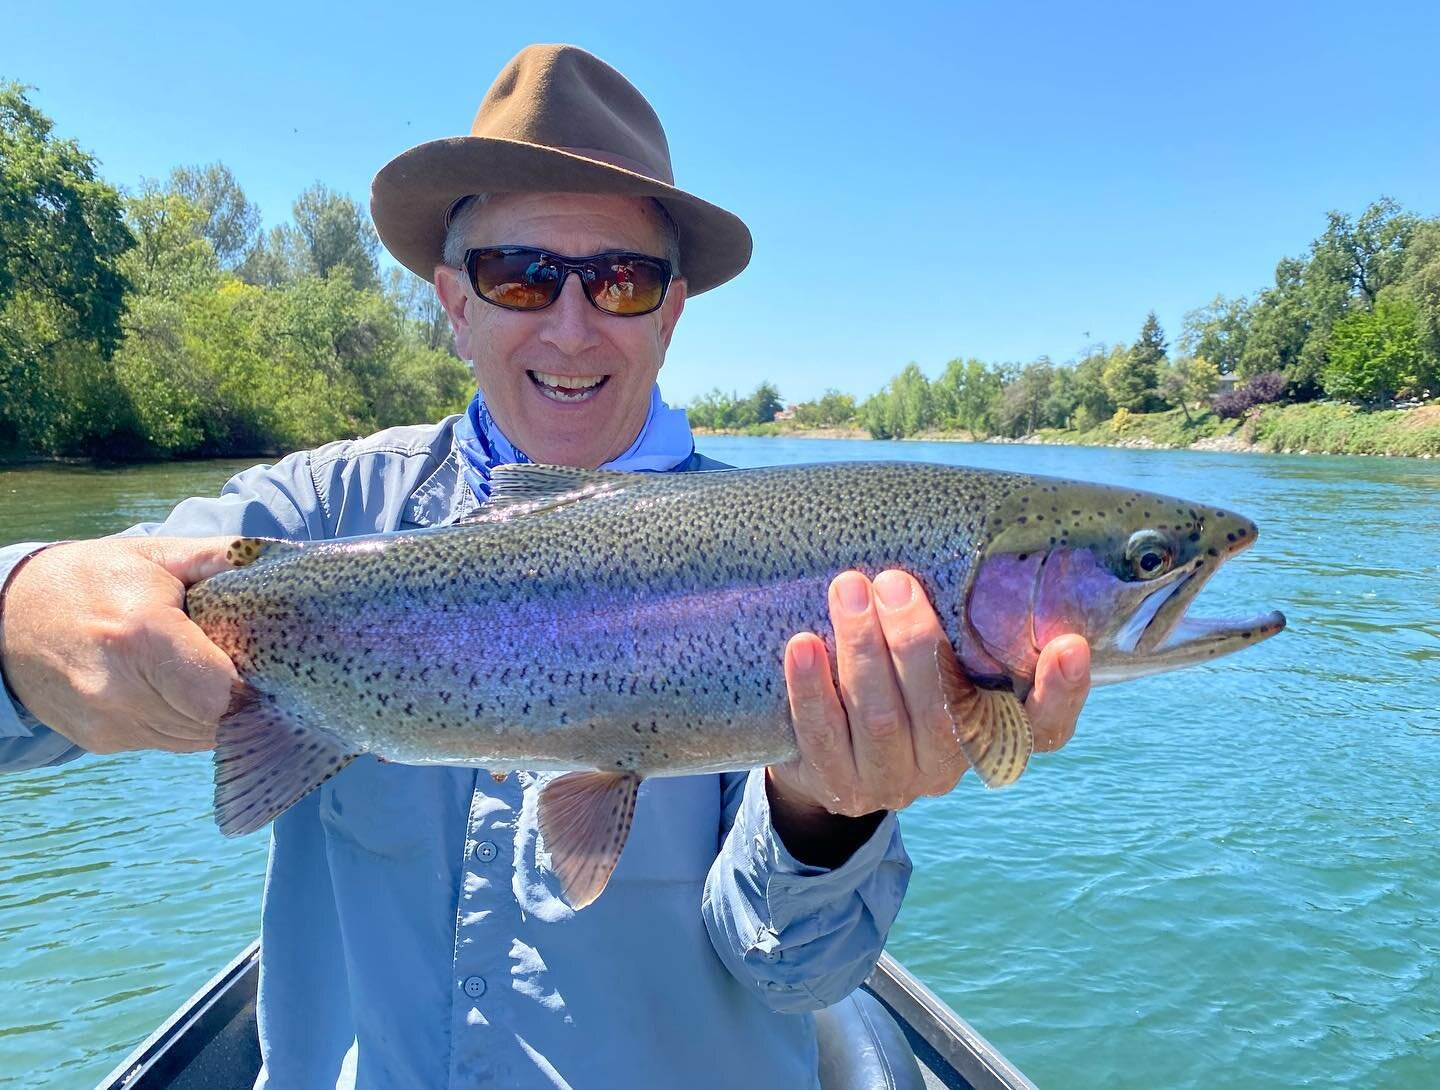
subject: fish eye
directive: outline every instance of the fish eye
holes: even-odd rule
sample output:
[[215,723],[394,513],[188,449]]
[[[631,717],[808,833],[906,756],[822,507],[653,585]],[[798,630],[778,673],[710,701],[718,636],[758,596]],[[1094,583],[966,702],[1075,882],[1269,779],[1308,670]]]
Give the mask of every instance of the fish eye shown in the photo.
[[1126,564],[1135,578],[1141,580],[1151,580],[1163,575],[1172,568],[1174,558],[1169,543],[1163,535],[1154,530],[1141,530],[1132,535],[1126,545],[1125,554]]

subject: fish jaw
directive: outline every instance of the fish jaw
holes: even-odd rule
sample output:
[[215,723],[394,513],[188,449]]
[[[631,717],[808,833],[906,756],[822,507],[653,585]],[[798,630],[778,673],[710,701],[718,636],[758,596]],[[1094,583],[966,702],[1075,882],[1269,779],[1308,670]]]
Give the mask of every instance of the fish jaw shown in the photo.
[[1071,514],[1068,525],[1034,523],[1035,504],[1023,508],[1031,518],[1012,521],[980,554],[970,586],[959,651],[966,672],[988,684],[1008,682],[1022,698],[1032,686],[1041,649],[1059,635],[1079,634],[1090,643],[1092,684],[1114,683],[1210,661],[1272,637],[1285,627],[1284,615],[1274,610],[1246,618],[1204,619],[1187,616],[1188,607],[1225,560],[1251,546],[1258,535],[1254,524],[1240,515],[1174,500],[1094,486],[1074,486],[1055,504]]

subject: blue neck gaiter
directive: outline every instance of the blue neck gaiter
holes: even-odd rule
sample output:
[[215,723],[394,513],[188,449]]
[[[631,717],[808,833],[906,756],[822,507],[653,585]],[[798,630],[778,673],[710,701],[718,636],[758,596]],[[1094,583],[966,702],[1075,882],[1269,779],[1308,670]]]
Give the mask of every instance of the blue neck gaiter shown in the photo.
[[[662,401],[658,384],[652,390],[646,420],[632,445],[618,457],[603,464],[600,469],[660,472],[671,470],[687,460],[694,451],[694,442],[684,410],[671,408]],[[492,466],[531,462],[530,458],[511,443],[491,416],[482,393],[478,391],[455,426],[455,435],[466,479],[477,500],[484,503],[489,497],[489,471]]]

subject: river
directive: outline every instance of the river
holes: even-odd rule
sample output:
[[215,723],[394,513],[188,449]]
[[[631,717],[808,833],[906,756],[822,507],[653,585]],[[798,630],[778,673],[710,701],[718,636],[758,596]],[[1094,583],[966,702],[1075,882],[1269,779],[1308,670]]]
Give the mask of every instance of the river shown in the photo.
[[[968,776],[951,796],[918,801],[901,822],[917,869],[889,948],[1046,1090],[1313,1087],[1421,1088],[1440,1084],[1440,527],[1440,463],[1418,461],[1075,448],[714,437],[704,450],[739,465],[898,457],[1011,468],[1138,486],[1242,511],[1261,525],[1260,543],[1211,582],[1195,611],[1206,616],[1282,608],[1291,625],[1281,636],[1224,662],[1096,691],[1069,747],[1037,759],[1015,788],[987,793]],[[88,1088],[256,933],[266,838],[222,839],[211,822],[208,759],[150,753],[83,760],[55,769],[0,777],[0,1087]],[[95,536],[162,515],[181,496],[213,493],[238,463],[205,462],[106,470],[66,467],[0,468],[0,543]]]

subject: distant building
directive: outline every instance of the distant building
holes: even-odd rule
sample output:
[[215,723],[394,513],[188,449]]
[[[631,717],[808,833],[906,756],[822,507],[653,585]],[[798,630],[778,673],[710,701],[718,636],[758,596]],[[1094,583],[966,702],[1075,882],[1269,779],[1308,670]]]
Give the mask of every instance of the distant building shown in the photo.
[[1234,390],[1237,384],[1238,378],[1234,373],[1220,375],[1215,393],[1216,395],[1230,392]]
[[773,419],[777,421],[787,420],[791,420],[795,418],[797,407],[797,403],[788,403],[782,410],[777,411]]

